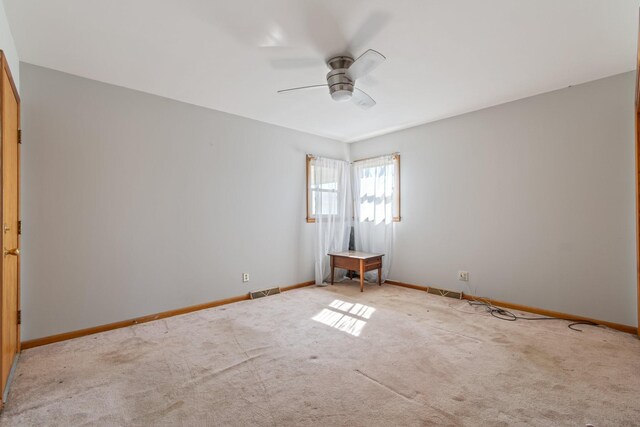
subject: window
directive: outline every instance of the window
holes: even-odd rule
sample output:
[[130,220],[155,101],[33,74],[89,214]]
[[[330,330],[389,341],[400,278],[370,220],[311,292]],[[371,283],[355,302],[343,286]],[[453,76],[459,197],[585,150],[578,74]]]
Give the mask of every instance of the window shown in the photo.
[[[316,215],[336,215],[338,207],[338,183],[335,178],[335,174],[329,173],[324,173],[316,169],[321,166],[316,165],[314,156],[307,156],[307,222],[311,223],[315,222]],[[319,212],[316,203],[321,198],[319,205],[323,211]],[[318,177],[321,177],[318,182]]]
[[401,221],[400,210],[400,154],[394,154],[356,161],[352,163],[353,175],[353,180],[352,184],[355,204],[354,211],[357,222],[397,222]]
[[[359,192],[357,195],[354,191],[355,202],[360,204],[360,218],[368,218],[379,217],[381,212],[375,212],[382,206],[393,215],[393,221],[398,223],[401,219],[400,210],[400,155],[396,153],[391,155],[377,158],[360,160],[353,162],[354,179],[359,181],[352,183],[354,190]],[[306,165],[307,197],[306,204],[307,212],[306,219],[308,223],[314,223],[317,215],[337,215],[338,184],[335,175],[316,170],[317,166],[313,156],[307,154]],[[381,194],[393,198],[387,203],[381,204],[369,203],[366,199],[366,194],[375,194],[378,198]],[[322,212],[317,212],[316,200],[321,200]],[[322,177],[318,183],[318,177]]]

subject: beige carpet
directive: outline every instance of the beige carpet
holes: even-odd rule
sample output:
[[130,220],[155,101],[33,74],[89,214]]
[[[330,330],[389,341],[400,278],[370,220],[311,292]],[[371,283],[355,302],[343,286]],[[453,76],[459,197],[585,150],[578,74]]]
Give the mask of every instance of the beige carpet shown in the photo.
[[387,426],[405,425],[534,426],[629,426],[640,424],[640,341],[632,335],[598,327],[583,326],[584,333],[571,331],[565,322],[500,321],[464,302],[397,287],[369,285],[361,295],[355,283],[345,283],[326,288],[306,288],[253,301],[247,301],[29,350],[23,352],[0,425],[169,425],[303,426],[308,425]]

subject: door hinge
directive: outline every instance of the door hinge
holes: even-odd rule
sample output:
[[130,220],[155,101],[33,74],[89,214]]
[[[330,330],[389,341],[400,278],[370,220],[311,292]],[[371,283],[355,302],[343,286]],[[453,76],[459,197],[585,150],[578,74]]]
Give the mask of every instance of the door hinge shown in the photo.
[[17,315],[17,324],[20,325],[21,323],[21,310],[18,310]]
[[22,233],[22,221],[20,221],[22,220],[18,221],[18,234],[21,235]]
[[18,129],[18,143],[21,144],[22,142],[22,133],[21,129]]

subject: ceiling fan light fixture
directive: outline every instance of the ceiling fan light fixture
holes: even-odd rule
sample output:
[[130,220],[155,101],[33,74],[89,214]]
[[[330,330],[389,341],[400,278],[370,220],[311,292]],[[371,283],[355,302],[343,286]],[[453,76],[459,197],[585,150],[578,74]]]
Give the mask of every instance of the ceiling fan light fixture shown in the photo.
[[347,89],[342,89],[331,92],[331,96],[334,101],[342,102],[350,100],[352,96],[352,91],[351,91]]

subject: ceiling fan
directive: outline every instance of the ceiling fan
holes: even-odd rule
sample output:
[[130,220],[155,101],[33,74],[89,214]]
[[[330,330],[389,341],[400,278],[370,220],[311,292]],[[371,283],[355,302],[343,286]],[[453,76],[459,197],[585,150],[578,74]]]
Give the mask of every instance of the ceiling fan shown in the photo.
[[331,96],[333,100],[341,102],[350,100],[363,109],[367,109],[372,107],[377,104],[370,96],[360,89],[355,86],[356,80],[363,77],[371,72],[386,60],[385,56],[375,50],[369,49],[355,60],[350,56],[337,56],[328,60],[327,64],[330,69],[329,73],[326,75],[327,83],[323,84],[291,88],[277,91],[280,94],[287,94],[295,91],[316,89],[328,87]]

